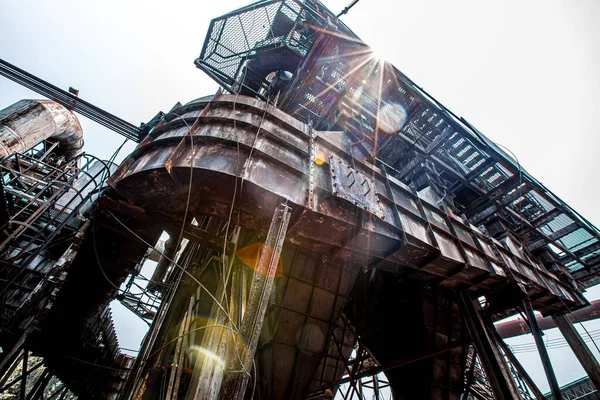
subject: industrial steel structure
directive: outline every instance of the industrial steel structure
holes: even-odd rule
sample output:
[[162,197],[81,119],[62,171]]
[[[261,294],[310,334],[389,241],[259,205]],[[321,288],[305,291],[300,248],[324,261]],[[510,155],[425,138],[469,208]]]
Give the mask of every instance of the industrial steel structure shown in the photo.
[[[275,399],[380,398],[385,391],[397,399],[540,399],[544,397],[495,328],[493,322],[521,312],[535,338],[554,399],[561,396],[534,311],[552,319],[576,353],[594,385],[600,385],[600,368],[572,324],[571,317],[587,318],[581,290],[600,281],[600,231],[528,173],[519,162],[463,119],[459,118],[373,51],[318,0],[263,0],[213,20],[196,65],[221,86],[217,93],[175,106],[138,127],[1,60],[0,74],[39,92],[54,101],[22,101],[0,112],[1,177],[0,230],[1,321],[0,390],[23,399],[103,398],[134,399]],[[73,112],[78,112],[137,142],[139,146],[118,166],[81,152],[82,131]],[[150,325],[136,358],[121,355],[108,306],[115,298]],[[152,276],[144,276],[141,269],[149,259],[157,262]]]

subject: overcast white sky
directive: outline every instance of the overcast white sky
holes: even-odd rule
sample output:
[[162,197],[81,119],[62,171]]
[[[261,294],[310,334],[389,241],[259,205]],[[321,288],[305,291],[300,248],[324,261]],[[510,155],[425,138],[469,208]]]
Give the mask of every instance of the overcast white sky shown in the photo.
[[[600,209],[597,205],[600,133],[600,0],[563,1],[545,0],[516,1],[442,0],[417,1],[361,0],[343,19],[361,38],[436,98],[494,140],[511,149],[525,168],[559,196],[594,223],[600,226]],[[178,101],[184,102],[214,92],[217,86],[192,64],[201,49],[210,19],[250,2],[237,0],[156,1],[144,0],[90,2],[74,0],[0,0],[0,57],[65,89],[71,86],[79,88],[81,97],[135,124],[147,121],[160,110],[167,111]],[[123,138],[82,117],[87,152],[108,158]],[[584,375],[573,355],[565,348],[550,351],[560,380],[563,384]],[[24,98],[35,98],[40,96],[0,77],[0,109]],[[138,323],[120,316],[121,344],[125,347],[136,346],[131,332],[139,332]],[[543,390],[548,388],[539,361],[528,352],[522,359]],[[336,13],[347,5],[350,0],[325,0],[325,4]],[[587,329],[600,329],[596,322]]]

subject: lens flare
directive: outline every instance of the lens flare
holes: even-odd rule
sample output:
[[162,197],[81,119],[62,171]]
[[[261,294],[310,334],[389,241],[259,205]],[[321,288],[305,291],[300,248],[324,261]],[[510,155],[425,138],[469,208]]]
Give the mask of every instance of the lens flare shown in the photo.
[[[265,247],[264,243],[257,242],[244,247],[238,250],[236,253],[237,258],[241,261],[247,266],[258,272],[257,270],[258,262],[260,255],[262,251],[273,251],[270,249]],[[275,276],[278,277],[283,275],[283,271],[281,261],[281,257],[278,262],[277,268]]]
[[224,369],[225,365],[225,364],[224,360],[215,353],[212,351],[200,346],[194,345],[190,347],[190,351],[196,351],[200,354],[201,354],[208,359],[214,362],[219,368]]
[[387,103],[382,106],[379,113],[379,126],[380,130],[386,133],[393,133],[399,131],[404,125],[407,119],[407,113],[405,109],[401,104],[393,103]]
[[[360,99],[362,95],[364,90],[364,86],[360,86],[355,90],[354,91],[352,95],[352,98],[355,102],[359,100]],[[367,81],[363,80],[363,85],[366,83],[366,82]]]

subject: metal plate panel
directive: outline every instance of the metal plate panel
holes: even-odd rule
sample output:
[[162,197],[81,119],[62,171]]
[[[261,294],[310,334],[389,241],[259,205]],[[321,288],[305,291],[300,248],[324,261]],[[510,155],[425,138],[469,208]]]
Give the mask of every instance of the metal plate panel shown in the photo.
[[342,159],[335,156],[330,156],[329,159],[333,195],[369,212],[381,218],[383,215],[376,193],[374,180],[356,170],[351,166],[343,161]]

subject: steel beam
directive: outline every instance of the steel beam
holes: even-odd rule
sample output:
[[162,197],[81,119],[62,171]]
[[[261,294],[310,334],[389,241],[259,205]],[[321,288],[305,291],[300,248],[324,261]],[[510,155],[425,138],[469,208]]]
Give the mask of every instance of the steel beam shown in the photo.
[[228,371],[225,375],[219,399],[243,399],[250,376],[246,371],[252,370],[253,361],[273,285],[291,214],[291,209],[286,204],[278,206],[275,210],[271,224],[263,247],[262,247],[255,271],[253,282],[250,288],[250,292],[240,331],[242,340],[236,343],[236,352],[240,357],[233,357]]
[[554,400],[560,400],[562,397],[558,383],[546,348],[542,336],[542,332],[538,325],[531,303],[528,299],[524,299],[522,304],[530,326],[543,366],[552,394]]
[[520,398],[511,375],[504,362],[503,358],[478,309],[468,294],[464,292],[460,294],[461,305],[467,328],[473,340],[476,350],[479,355],[496,400],[511,400]]
[[19,399],[21,400],[25,400],[26,396],[26,389],[28,369],[28,354],[27,341],[24,342],[23,349],[22,372],[21,380],[20,385],[20,390]]
[[536,399],[543,400],[544,396],[537,386],[533,380],[508,346],[503,340],[500,336],[497,331],[494,330],[494,335],[497,342],[502,349],[506,357],[510,363],[514,366],[517,371],[519,375],[525,382],[529,388],[532,392]]
[[23,356],[25,342],[29,333],[30,332],[25,332],[20,338],[17,343],[13,345],[9,352],[3,357],[0,363],[0,388],[2,388],[11,375],[14,370]]
[[600,390],[600,365],[573,325],[570,318],[566,315],[551,317],[556,324],[564,337],[573,351],[592,382],[597,389]]
[[0,60],[0,75],[1,75],[62,105],[116,132],[137,143],[142,139],[142,129],[110,113],[81,99],[76,96],[45,81],[40,78],[21,69],[1,59]]

